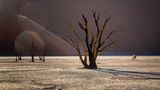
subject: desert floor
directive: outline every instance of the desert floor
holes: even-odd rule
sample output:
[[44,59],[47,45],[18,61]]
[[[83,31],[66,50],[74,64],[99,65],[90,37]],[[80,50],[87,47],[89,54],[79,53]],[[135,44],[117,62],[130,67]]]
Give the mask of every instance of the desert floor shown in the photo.
[[137,60],[131,60],[131,56],[110,56],[106,57],[104,56],[100,56],[97,61],[97,63],[99,68],[95,70],[93,70],[83,69],[78,57],[46,57],[46,62],[42,62],[38,60],[35,61],[37,62],[32,63],[30,58],[27,57],[17,63],[15,61],[15,57],[4,57],[0,58],[0,90],[160,90],[160,57],[156,56],[157,57],[149,56],[138,56]]

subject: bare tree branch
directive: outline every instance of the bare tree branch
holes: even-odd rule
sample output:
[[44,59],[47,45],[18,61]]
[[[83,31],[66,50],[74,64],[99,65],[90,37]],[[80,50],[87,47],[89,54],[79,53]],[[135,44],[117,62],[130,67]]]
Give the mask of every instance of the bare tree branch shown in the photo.
[[96,12],[93,12],[94,21],[96,25],[97,31],[97,33],[100,29],[99,30],[99,25],[98,24],[100,15],[96,16]]
[[102,27],[103,32],[104,31],[106,27],[107,23],[110,19],[110,17],[108,17],[105,21]]
[[81,44],[84,49],[86,48],[85,43],[76,31],[76,29],[75,31],[72,27],[72,25],[70,26],[70,30],[74,35],[74,37],[78,39],[78,42],[79,40]]
[[106,51],[106,49],[114,45],[116,44],[114,43],[116,43],[120,40],[115,40],[117,41],[114,41],[102,47],[101,46],[100,52],[105,51]]
[[73,43],[74,42],[71,42],[65,38],[62,39],[64,40],[69,44],[75,49],[77,49]]
[[102,35],[106,27],[107,22],[110,20],[110,17],[106,19],[102,27],[102,31],[101,29],[98,33],[97,39],[98,37],[98,44],[97,49],[101,47],[101,45]]
[[87,19],[83,14],[82,17],[83,18],[85,27],[83,27],[82,23],[79,23],[80,28],[84,30],[85,32],[85,40],[87,48],[89,53],[92,53],[92,50],[89,44],[89,36],[88,23]]
[[85,27],[84,28],[81,22],[79,22],[80,29],[81,27],[83,31],[84,30],[85,31],[86,30]]
[[85,26],[86,29],[88,25],[87,17],[83,16],[85,15],[83,13],[82,17],[85,23],[86,28]]
[[105,41],[109,39],[111,35],[112,35],[116,32],[118,31],[116,30],[112,30],[114,31],[111,31],[107,37],[102,41],[101,46],[105,44],[103,43],[107,42]]

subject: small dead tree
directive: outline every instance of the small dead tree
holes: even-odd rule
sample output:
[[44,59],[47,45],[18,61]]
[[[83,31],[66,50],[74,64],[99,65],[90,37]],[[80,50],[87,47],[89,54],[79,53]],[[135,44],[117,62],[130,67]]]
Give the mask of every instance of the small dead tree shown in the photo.
[[[95,34],[89,29],[87,17],[83,15],[82,16],[82,21],[78,23],[81,29],[81,30],[85,32],[85,38],[80,37],[77,31],[75,30],[71,27],[70,31],[71,33],[71,34],[69,38],[70,39],[62,38],[66,41],[78,52],[78,55],[82,64],[83,64],[84,68],[95,69],[97,68],[97,64],[96,63],[97,57],[100,52],[105,51],[110,47],[116,43],[116,41],[110,42],[106,44],[106,41],[117,31],[115,30],[110,32],[107,36],[103,36],[103,34],[106,29],[107,23],[109,22],[110,18],[111,17],[106,18],[101,28],[99,24],[100,15],[97,15],[96,12],[93,12],[94,23],[96,27],[96,32]],[[89,65],[88,62],[88,61],[89,61]],[[88,59],[90,60],[86,60]]]
[[39,60],[42,60],[40,61],[45,62],[45,56],[47,52],[46,48],[45,50],[44,48],[42,52],[42,50],[38,51],[41,52],[39,56]]
[[16,62],[18,62],[18,60],[22,60],[22,56],[20,52],[19,52],[16,48],[15,46],[16,56]]
[[134,53],[132,56],[132,60],[136,60],[137,57]]
[[32,62],[34,62],[34,57],[36,53],[36,47],[34,42],[33,41],[31,48],[31,52]]
[[39,60],[42,60],[42,62],[45,62],[45,57],[44,59],[45,53],[44,48],[40,46],[38,42],[37,43],[34,41],[33,41],[30,47],[30,51],[32,59],[32,62],[34,62],[34,58],[37,54],[39,56]]
[[45,62],[46,59],[45,58],[46,53],[47,55],[47,50],[44,50],[42,57],[42,62]]
[[44,56],[44,49],[45,51],[44,47],[44,43],[42,39],[40,37],[36,32],[29,31],[25,31],[23,32],[19,35],[17,37],[15,43],[15,49],[17,53],[16,62],[21,59],[22,54],[23,55],[27,55],[31,56],[32,62],[34,62],[34,57],[36,56],[40,56],[40,59],[44,59],[41,57]]
[[22,57],[20,53],[19,55],[17,51],[16,60],[17,63],[19,61],[17,60],[22,60]]

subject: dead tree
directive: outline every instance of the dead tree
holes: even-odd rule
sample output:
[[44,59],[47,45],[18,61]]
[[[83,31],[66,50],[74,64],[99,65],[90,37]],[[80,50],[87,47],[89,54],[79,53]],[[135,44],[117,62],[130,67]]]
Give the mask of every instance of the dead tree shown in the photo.
[[44,50],[43,54],[42,55],[42,62],[45,62],[45,56],[47,52],[47,50]]
[[44,62],[45,61],[44,58],[44,51],[45,53],[44,48],[40,47],[39,43],[37,43],[33,41],[31,47],[30,46],[30,51],[32,59],[32,62],[34,62],[34,58],[37,54],[39,56],[39,60],[42,60]]
[[22,56],[20,52],[18,50],[17,51],[15,47],[16,55],[16,62],[18,62],[18,60],[22,60]]
[[134,53],[132,56],[132,60],[136,60],[137,57]]
[[19,54],[17,54],[16,57],[16,62],[18,62],[18,60],[22,60],[22,56]]
[[43,56],[42,59],[43,62],[45,62],[45,56]]
[[33,41],[31,48],[31,52],[32,62],[34,62],[34,57],[36,53],[36,47],[34,42]]
[[45,62],[45,57],[44,59],[45,53],[43,53],[47,51],[44,51],[44,47],[41,46],[40,43],[39,43],[35,41],[33,41],[31,45],[30,47],[29,45],[29,51],[31,55],[31,59],[33,63],[34,62],[34,58],[37,54],[39,56],[39,60],[42,60],[42,62]]
[[39,54],[39,60],[42,60],[40,61],[45,62],[45,56],[47,52],[48,51],[44,49],[42,50],[38,51],[42,53]]
[[20,60],[21,59],[21,55],[27,55],[31,56],[32,62],[34,62],[34,57],[36,56],[40,56],[40,59],[44,59],[41,57],[44,56],[44,49],[45,51],[44,47],[44,43],[38,34],[34,32],[30,31],[25,31],[23,32],[19,35],[17,37],[15,43],[15,49],[17,53],[16,61]]
[[[106,42],[116,31],[117,30],[112,31],[107,35],[103,35],[105,30],[106,30],[107,23],[109,22],[110,18],[111,17],[107,17],[104,22],[101,28],[99,24],[100,15],[97,15],[96,12],[93,12],[93,15],[94,23],[96,27],[96,33],[94,34],[90,29],[88,25],[88,21],[86,16],[82,15],[82,21],[81,21],[78,23],[82,31],[85,32],[85,37],[83,38],[79,36],[78,32],[71,27],[70,31],[71,33],[70,38],[68,39],[64,38],[64,40],[68,42],[77,52],[81,62],[83,64],[84,68],[95,69],[97,68],[97,64],[96,63],[97,57],[100,52],[105,51],[110,47],[116,43],[118,41],[115,41],[107,43]],[[88,61],[89,61],[89,65],[88,62]],[[86,60],[88,59],[90,60]]]

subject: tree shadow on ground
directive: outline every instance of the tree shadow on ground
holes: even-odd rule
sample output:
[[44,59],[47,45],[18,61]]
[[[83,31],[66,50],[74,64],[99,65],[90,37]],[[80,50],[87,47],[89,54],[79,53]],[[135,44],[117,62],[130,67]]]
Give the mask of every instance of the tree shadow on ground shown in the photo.
[[22,81],[18,80],[0,80],[0,83],[6,83],[4,82],[9,83],[22,83]]
[[41,86],[45,87],[41,90],[64,90],[64,86],[62,85],[61,85],[47,84],[41,83],[34,80],[31,80],[32,84],[40,86]]
[[116,76],[124,75],[129,76],[133,76],[142,77],[146,79],[153,79],[160,80],[160,72],[145,72],[131,71],[118,70],[114,69],[104,69],[100,68],[95,71],[98,71],[108,73],[113,75]]
[[24,72],[31,72],[40,71],[42,70],[7,70],[5,71],[0,71],[0,73],[4,73],[2,74],[7,73],[11,73]]

